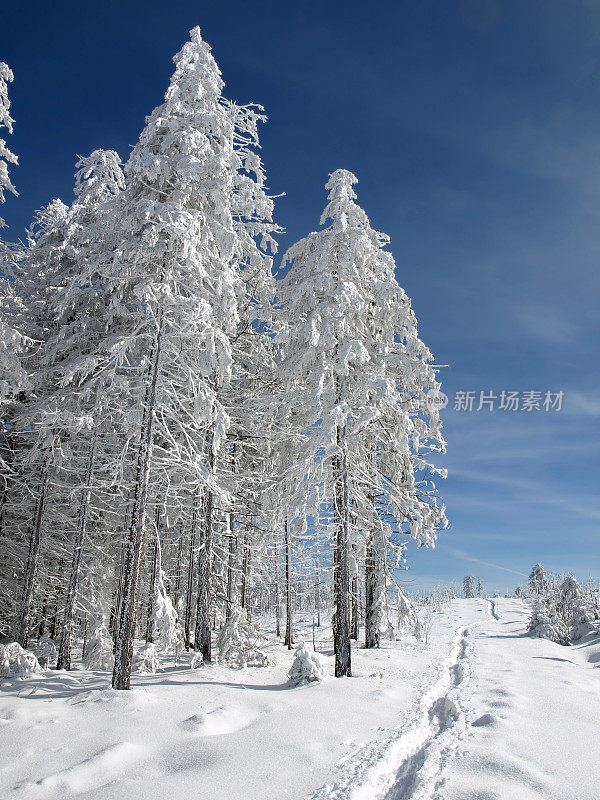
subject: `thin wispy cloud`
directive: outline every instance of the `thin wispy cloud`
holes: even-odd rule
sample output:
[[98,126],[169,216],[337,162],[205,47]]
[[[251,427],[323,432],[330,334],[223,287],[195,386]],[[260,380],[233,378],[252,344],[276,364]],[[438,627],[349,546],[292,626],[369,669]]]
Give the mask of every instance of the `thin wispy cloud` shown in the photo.
[[588,519],[600,520],[600,509],[597,505],[597,497],[581,497],[575,500],[574,495],[562,496],[556,492],[550,492],[548,486],[540,482],[520,477],[513,477],[495,474],[489,472],[464,469],[454,469],[451,474],[459,478],[473,482],[502,487],[518,494],[520,502],[554,507]]
[[527,578],[526,574],[508,567],[472,556],[454,548],[444,547],[445,550],[455,557],[468,562],[477,564],[495,569],[522,577]]

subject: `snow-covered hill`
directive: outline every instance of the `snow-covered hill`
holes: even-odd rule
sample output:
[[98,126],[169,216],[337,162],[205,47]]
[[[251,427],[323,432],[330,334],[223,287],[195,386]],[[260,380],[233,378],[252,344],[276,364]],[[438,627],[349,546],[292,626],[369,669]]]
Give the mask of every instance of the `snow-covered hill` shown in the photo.
[[[267,649],[272,666],[236,671],[217,664],[192,670],[187,663],[167,664],[160,674],[134,677],[134,688],[127,693],[111,690],[108,673],[50,672],[26,680],[4,681],[0,697],[0,797],[53,800],[75,797],[91,800],[204,800],[274,800],[311,797],[315,800],[427,799],[446,800],[525,800],[532,798],[597,800],[600,775],[597,753],[600,729],[600,647],[595,639],[570,648],[522,636],[528,609],[521,600],[455,600],[436,615],[428,646],[407,637],[374,651],[354,650],[354,677],[290,688],[286,679],[293,655],[271,636]],[[317,645],[331,674],[333,670],[329,628],[317,629]],[[303,628],[307,641],[312,637],[308,618]]]

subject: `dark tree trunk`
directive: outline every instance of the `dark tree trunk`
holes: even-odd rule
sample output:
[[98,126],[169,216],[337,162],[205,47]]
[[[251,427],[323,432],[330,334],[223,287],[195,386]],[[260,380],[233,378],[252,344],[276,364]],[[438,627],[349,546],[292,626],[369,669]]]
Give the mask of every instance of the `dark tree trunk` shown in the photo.
[[53,641],[56,637],[58,628],[61,590],[61,580],[64,570],[65,563],[62,557],[58,562],[56,579],[53,592],[52,593],[52,603],[49,615],[49,620],[50,624],[49,631],[49,636]]
[[247,530],[244,537],[242,563],[241,589],[240,602],[241,608],[246,611],[248,621],[251,621],[251,616],[248,592],[250,564],[250,554],[249,535]]
[[279,570],[279,544],[276,542],[275,549],[275,605],[276,627],[276,636],[281,637],[280,610],[280,593]]
[[358,641],[359,635],[359,586],[357,573],[352,575],[351,590],[351,638],[356,641]]
[[235,569],[236,544],[233,526],[232,514],[229,514],[229,544],[228,551],[227,574],[227,582],[226,619],[226,623],[231,620],[232,613],[232,609],[234,602],[234,593],[235,581],[234,577]]
[[334,549],[334,616],[333,625],[335,660],[335,677],[351,676],[351,657],[349,603],[350,582],[349,577],[349,498],[348,481],[344,437],[343,433],[338,426],[337,441],[341,454],[333,457],[332,466],[334,489],[334,522],[336,530]]
[[174,600],[173,600],[176,610],[181,596],[182,576],[182,570],[183,552],[184,540],[183,531],[180,530],[177,553],[176,568],[176,575],[174,591]]
[[290,650],[294,642],[293,635],[292,591],[291,560],[291,547],[289,525],[287,518],[285,521],[285,557],[286,593],[286,627],[284,643]]
[[367,539],[365,563],[365,648],[380,648],[380,614],[379,609],[380,563],[378,542],[375,532],[371,531]]
[[315,575],[314,596],[314,600],[317,617],[317,627],[321,627],[321,606],[320,573],[320,564],[318,542],[316,543],[315,562]]
[[122,595],[122,579],[125,561],[126,543],[126,532],[129,526],[128,515],[126,512],[124,523],[124,527],[119,548],[119,557],[118,561],[115,565],[115,574],[116,588],[114,605],[111,611],[111,618],[113,642],[113,652],[116,652],[116,647],[120,614]]
[[145,531],[145,521],[150,470],[152,458],[155,403],[160,363],[162,318],[159,318],[157,334],[150,361],[151,369],[145,395],[141,428],[132,517],[126,543],[124,568],[122,579],[122,596],[112,682],[113,689],[126,690],[130,688],[131,668],[136,621],[135,609],[139,583]]
[[30,539],[29,549],[24,578],[20,609],[16,627],[15,636],[16,640],[23,648],[27,648],[28,638],[28,628],[33,600],[34,589],[38,566],[40,550],[42,528],[49,481],[49,469],[44,465],[42,472],[40,490],[36,505],[33,524]]
[[186,651],[192,647],[191,635],[193,607],[195,566],[197,543],[198,510],[199,498],[198,492],[195,492],[193,498],[192,514],[187,575],[186,598],[184,625],[184,637]]
[[[214,513],[214,499],[213,494],[210,490],[205,493],[203,508],[203,523],[201,527],[198,560],[198,582],[196,612],[196,620],[194,642],[194,649],[201,652],[206,663],[212,661],[211,631],[211,572]],[[210,473],[214,472],[213,434],[211,430],[207,438],[207,460]]]
[[94,453],[94,442],[91,443],[84,481],[84,486],[79,509],[77,529],[73,553],[69,583],[65,603],[65,608],[62,622],[56,669],[71,670],[71,638],[73,617],[79,581],[81,559],[86,529],[86,524],[91,495],[91,485],[93,473]]
[[153,643],[153,625],[152,618],[154,602],[154,595],[156,590],[158,562],[158,528],[160,513],[158,506],[155,513],[156,534],[156,538],[154,542],[152,562],[147,608],[146,643]]

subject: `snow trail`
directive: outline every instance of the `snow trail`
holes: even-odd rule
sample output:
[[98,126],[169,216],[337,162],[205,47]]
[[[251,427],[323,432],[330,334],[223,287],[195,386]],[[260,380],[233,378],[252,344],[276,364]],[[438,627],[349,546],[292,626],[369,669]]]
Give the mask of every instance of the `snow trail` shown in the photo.
[[597,800],[600,777],[600,764],[595,757],[594,741],[598,741],[600,712],[600,682],[588,664],[600,648],[598,637],[592,637],[571,648],[544,640],[531,638],[524,633],[530,610],[523,600],[499,598],[489,602],[490,617],[479,626],[471,642],[473,657],[471,664],[473,679],[464,705],[466,717],[470,721],[461,744],[460,758],[451,758],[444,768],[437,791],[430,800],[521,800]]
[[498,621],[500,619],[496,610],[496,604],[494,600],[488,599],[490,613],[493,618]]
[[309,800],[406,800],[419,797],[430,797],[430,793],[436,789],[443,766],[454,751],[466,726],[460,695],[469,677],[469,640],[472,624],[460,629],[454,639],[451,655],[446,661],[441,676],[432,688],[423,695],[420,701],[418,718],[391,737],[384,745],[363,747],[353,755],[353,765],[343,781],[334,786],[327,785],[310,796]]
[[364,747],[351,756],[352,763],[345,766],[345,780],[311,795],[309,800],[507,800],[566,800],[597,800],[600,777],[600,764],[586,757],[586,769],[580,769],[582,752],[592,754],[591,743],[597,738],[600,715],[600,688],[595,667],[600,658],[600,639],[592,636],[571,648],[526,636],[525,627],[530,611],[524,601],[498,598],[479,606],[472,622],[461,629],[442,677],[421,699],[421,716],[395,732],[385,747]]

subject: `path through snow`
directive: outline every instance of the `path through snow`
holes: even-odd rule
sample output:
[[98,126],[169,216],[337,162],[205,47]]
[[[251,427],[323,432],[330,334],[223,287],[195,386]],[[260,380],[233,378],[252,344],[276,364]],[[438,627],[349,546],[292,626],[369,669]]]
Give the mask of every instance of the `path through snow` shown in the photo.
[[310,800],[519,800],[598,800],[600,781],[600,669],[600,643],[596,636],[569,648],[524,635],[529,608],[521,601],[500,598],[488,601],[488,614],[482,618],[477,601],[470,601],[475,620],[463,630],[443,678],[422,698],[422,715],[383,750],[364,752],[361,770],[347,771],[346,780],[315,793]]

